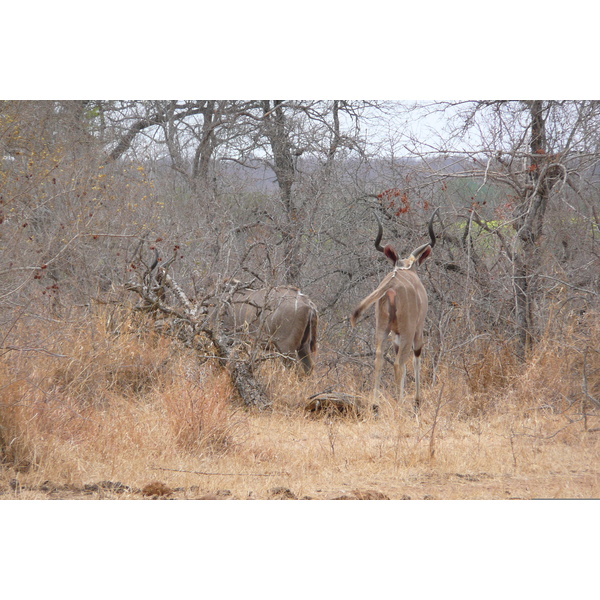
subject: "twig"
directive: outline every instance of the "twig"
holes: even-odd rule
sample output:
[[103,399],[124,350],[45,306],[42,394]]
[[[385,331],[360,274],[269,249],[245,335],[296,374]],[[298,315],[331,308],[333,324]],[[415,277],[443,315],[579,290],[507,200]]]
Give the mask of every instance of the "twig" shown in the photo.
[[514,442],[513,440],[516,434],[512,431],[512,426],[511,428],[510,445],[513,458],[513,462],[515,469],[517,466],[517,460],[514,447]]
[[438,418],[438,414],[440,409],[442,396],[444,388],[445,382],[443,382],[439,393],[435,411],[433,424],[431,429],[431,433],[429,447],[429,456],[430,460],[434,458],[435,452],[435,440],[434,436]]
[[327,394],[333,391],[334,387],[332,386],[329,387],[322,391],[312,395],[307,398],[309,401],[317,397],[322,394]]
[[565,285],[575,290],[579,291],[596,296],[599,294],[593,290],[583,288],[576,286],[558,278],[547,275],[540,274],[539,277],[560,283],[561,285]]
[[159,470],[186,473],[209,476],[241,476],[264,477],[268,477],[278,475],[289,475],[285,472],[277,472],[264,474],[248,473],[231,473],[209,472],[194,471],[188,470],[176,469],[157,467],[151,467],[152,470]]
[[27,352],[38,352],[42,353],[59,358],[72,358],[69,356],[51,352],[43,348],[33,348],[19,347],[10,345],[8,346],[0,347],[0,351],[4,350],[8,351]]
[[329,418],[331,419],[327,419],[326,424],[328,432],[328,438],[332,455],[332,457],[335,457],[335,444],[338,432],[334,424],[333,419]]

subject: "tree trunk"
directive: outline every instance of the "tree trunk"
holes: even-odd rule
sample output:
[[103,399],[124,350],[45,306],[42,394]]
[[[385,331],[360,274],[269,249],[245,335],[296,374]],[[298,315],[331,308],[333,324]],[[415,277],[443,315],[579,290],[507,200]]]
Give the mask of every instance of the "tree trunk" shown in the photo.
[[212,100],[206,102],[206,106],[202,109],[203,120],[202,129],[199,142],[194,157],[192,169],[192,184],[195,192],[197,192],[198,183],[203,189],[210,189],[209,172],[210,163],[214,148],[214,130],[216,126],[217,116],[215,109],[216,101]]
[[526,193],[518,225],[518,234],[521,244],[515,255],[515,264],[513,282],[515,291],[516,319],[518,330],[518,356],[524,359],[534,340],[535,328],[533,307],[537,296],[540,261],[538,243],[543,230],[544,217],[547,206],[550,188],[543,166],[546,158],[546,137],[543,101],[536,100],[528,103],[531,120],[530,154],[527,163],[528,176],[530,180],[526,188]]
[[280,192],[282,202],[286,212],[286,221],[281,229],[283,238],[285,255],[284,262],[286,268],[285,276],[287,284],[298,286],[300,277],[300,266],[298,242],[298,229],[300,225],[299,212],[293,200],[292,187],[295,180],[295,167],[293,157],[291,141],[286,126],[285,117],[281,101],[273,101],[274,107],[269,100],[263,102],[263,116],[266,128],[266,135],[268,139],[273,153],[274,169]]

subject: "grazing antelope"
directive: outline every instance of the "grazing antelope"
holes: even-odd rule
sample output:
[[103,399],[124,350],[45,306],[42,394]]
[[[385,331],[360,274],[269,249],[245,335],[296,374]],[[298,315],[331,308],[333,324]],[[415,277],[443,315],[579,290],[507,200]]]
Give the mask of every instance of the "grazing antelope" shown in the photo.
[[439,207],[430,218],[428,229],[431,241],[415,249],[407,259],[399,259],[394,249],[389,244],[383,248],[380,244],[383,233],[383,227],[377,214],[378,232],[375,242],[376,249],[384,254],[394,265],[393,271],[386,276],[377,288],[357,306],[350,318],[353,327],[358,318],[367,308],[376,303],[375,345],[376,349],[373,400],[378,398],[381,371],[383,362],[383,346],[391,331],[394,336],[394,346],[395,354],[394,369],[396,385],[400,387],[400,399],[403,399],[406,363],[410,355],[411,347],[414,354],[413,360],[415,379],[415,411],[420,407],[420,368],[424,322],[428,307],[428,301],[426,291],[417,274],[416,267],[426,260],[431,253],[436,241],[433,229],[433,220]]
[[231,299],[231,311],[225,324],[238,330],[246,328],[251,336],[272,346],[280,353],[292,357],[296,354],[306,373],[310,373],[314,365],[313,357],[316,352],[318,317],[318,312],[315,304],[295,287],[283,286],[269,289],[250,290],[244,289],[235,292]]

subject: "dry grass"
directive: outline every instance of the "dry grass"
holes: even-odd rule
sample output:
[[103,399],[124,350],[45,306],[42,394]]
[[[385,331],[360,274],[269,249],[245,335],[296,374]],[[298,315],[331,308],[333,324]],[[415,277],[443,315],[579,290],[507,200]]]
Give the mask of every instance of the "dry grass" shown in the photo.
[[[2,498],[322,498],[400,499],[553,498],[600,498],[600,424],[597,408],[583,393],[583,386],[597,399],[599,372],[600,323],[596,317],[574,327],[568,339],[544,341],[522,369],[493,347],[481,348],[465,359],[463,370],[441,366],[435,387],[425,377],[425,401],[418,423],[410,413],[410,396],[401,406],[390,396],[382,397],[377,415],[367,410],[361,418],[311,417],[304,412],[305,398],[329,388],[361,396],[368,407],[370,400],[364,393],[365,384],[349,366],[335,372],[320,370],[307,379],[277,363],[266,363],[260,370],[273,398],[273,411],[257,412],[236,405],[227,375],[211,361],[200,364],[196,357],[163,338],[149,334],[141,335],[139,326],[122,317],[117,328],[105,315],[45,332],[54,342],[41,351],[6,353],[0,365],[0,442],[1,446],[0,493]],[[32,334],[23,328],[21,339],[30,339]],[[585,346],[586,383],[583,376]]]

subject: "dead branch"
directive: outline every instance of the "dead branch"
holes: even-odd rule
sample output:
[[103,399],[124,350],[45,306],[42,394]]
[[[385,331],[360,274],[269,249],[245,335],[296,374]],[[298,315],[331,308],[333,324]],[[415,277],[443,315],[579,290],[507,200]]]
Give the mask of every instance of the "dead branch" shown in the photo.
[[[225,332],[221,326],[223,314],[236,291],[247,285],[237,281],[227,281],[221,291],[214,296],[213,311],[207,304],[207,298],[195,303],[189,299],[183,289],[167,271],[176,258],[174,257],[156,269],[159,260],[157,252],[151,266],[146,266],[141,259],[141,248],[139,248],[140,258],[138,262],[146,267],[144,271],[138,272],[138,281],[127,282],[125,289],[140,295],[140,301],[133,310],[163,316],[169,324],[168,330],[175,332],[178,338],[188,347],[201,351],[200,347],[195,342],[197,336],[202,333],[210,340],[216,355],[229,373],[232,383],[245,405],[263,409],[271,407],[265,389],[254,376],[251,365],[238,357],[239,345],[235,337]],[[177,304],[170,303],[170,296]]]

